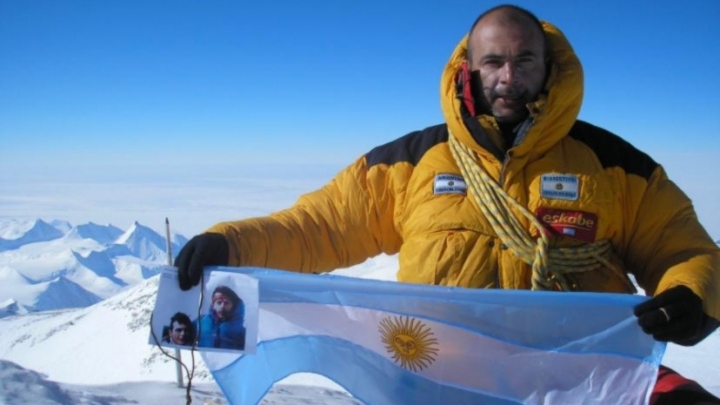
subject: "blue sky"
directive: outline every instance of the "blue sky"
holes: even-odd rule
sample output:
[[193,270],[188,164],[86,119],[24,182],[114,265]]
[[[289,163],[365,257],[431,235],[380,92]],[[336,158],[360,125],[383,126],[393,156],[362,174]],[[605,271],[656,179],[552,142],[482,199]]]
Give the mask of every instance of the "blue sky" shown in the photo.
[[[481,11],[497,3],[468,1],[365,1],[337,0],[281,1],[24,1],[0,0],[0,135],[3,140],[2,160],[7,163],[114,161],[142,163],[161,158],[191,162],[224,159],[345,162],[378,145],[410,131],[440,122],[438,87],[440,73],[452,49]],[[586,95],[581,117],[607,128],[646,148],[720,149],[712,116],[720,109],[718,67],[720,63],[720,2],[714,0],[683,1],[645,1],[632,2],[522,1],[518,3],[563,29],[578,53],[586,71]]]
[[[414,130],[441,122],[438,88],[441,71],[450,53],[480,12],[499,3],[460,0],[452,1],[307,0],[301,1],[198,1],[108,0],[28,1],[0,0],[0,172],[20,174],[40,168],[52,174],[73,166],[93,174],[105,167],[136,168],[159,164],[192,166],[249,163],[331,164],[338,169],[372,148]],[[668,166],[669,172],[685,176],[701,191],[709,187],[720,196],[716,179],[707,172],[715,170],[720,144],[715,116],[720,109],[720,23],[720,1],[566,1],[517,1],[564,31],[578,54],[585,68],[585,98],[580,117],[621,135]]]

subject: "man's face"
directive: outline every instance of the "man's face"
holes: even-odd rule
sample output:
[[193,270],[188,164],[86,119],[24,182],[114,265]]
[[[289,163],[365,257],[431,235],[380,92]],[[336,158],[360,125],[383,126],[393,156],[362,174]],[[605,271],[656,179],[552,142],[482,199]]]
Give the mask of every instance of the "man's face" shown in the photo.
[[[470,36],[468,45],[471,50],[470,68],[473,73],[475,97],[480,97],[481,107],[485,113],[491,113],[498,122],[516,123],[522,121],[528,114],[526,105],[536,100],[543,87],[546,74],[544,55],[544,41],[538,28],[528,23],[524,26],[515,23],[503,24],[491,19],[480,22]],[[480,83],[476,82],[479,75]]]
[[188,344],[187,338],[188,336],[188,325],[180,323],[176,321],[171,324],[170,336],[172,341],[172,343],[182,345]]
[[233,303],[224,295],[220,293],[215,293],[213,297],[213,304],[212,309],[218,319],[225,319],[230,317],[234,309]]

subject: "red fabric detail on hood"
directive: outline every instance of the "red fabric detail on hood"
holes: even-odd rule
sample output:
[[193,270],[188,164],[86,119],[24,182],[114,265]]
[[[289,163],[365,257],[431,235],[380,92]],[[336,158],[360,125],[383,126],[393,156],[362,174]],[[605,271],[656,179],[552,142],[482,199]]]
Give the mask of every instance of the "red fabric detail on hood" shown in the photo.
[[461,69],[457,72],[456,81],[457,98],[461,99],[470,116],[475,116],[475,102],[472,93],[471,76],[468,61],[466,60],[462,62]]

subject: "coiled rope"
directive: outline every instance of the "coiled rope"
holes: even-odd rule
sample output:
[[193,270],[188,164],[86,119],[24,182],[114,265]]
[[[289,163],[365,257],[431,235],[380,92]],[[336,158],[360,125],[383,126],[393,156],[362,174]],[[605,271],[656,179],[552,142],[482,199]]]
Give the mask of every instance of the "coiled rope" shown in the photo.
[[[611,263],[609,259],[613,247],[607,239],[575,247],[551,248],[549,238],[544,227],[532,213],[514,199],[493,179],[485,171],[476,160],[470,148],[460,142],[450,133],[450,148],[454,158],[467,182],[468,188],[474,200],[502,242],[517,257],[532,268],[532,290],[549,290],[558,289],[565,291],[576,289],[568,280],[567,274],[588,272],[604,266],[619,275],[622,280],[629,284],[623,272]],[[539,235],[537,239],[532,238],[522,225],[511,208],[519,212],[529,220],[538,231]]]

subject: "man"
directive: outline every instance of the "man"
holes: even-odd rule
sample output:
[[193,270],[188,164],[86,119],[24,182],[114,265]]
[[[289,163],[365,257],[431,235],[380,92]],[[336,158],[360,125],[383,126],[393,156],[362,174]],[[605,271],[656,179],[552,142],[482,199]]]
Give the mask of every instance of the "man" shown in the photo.
[[165,342],[180,345],[192,345],[194,338],[194,328],[189,316],[181,312],[177,312],[171,317],[169,325],[167,328],[167,333],[162,340]]
[[569,43],[556,27],[539,21],[529,12],[514,6],[498,6],[481,15],[452,54],[441,78],[441,103],[446,123],[409,134],[371,151],[336,176],[326,187],[300,198],[292,208],[265,217],[218,224],[189,241],[176,259],[182,289],[198,284],[203,265],[263,266],[303,272],[327,271],[359,263],[380,253],[399,254],[398,281],[475,288],[498,288],[635,293],[629,273],[652,298],[635,309],[641,328],[659,340],[692,346],[717,328],[720,317],[720,251],[699,223],[688,198],[667,177],[662,167],[616,135],[577,119],[583,92],[582,68]]
[[215,288],[211,297],[211,306],[208,314],[202,316],[198,321],[198,346],[203,347],[244,350],[245,342],[244,311],[244,306],[243,302],[240,298],[233,290],[226,286],[219,286]]

